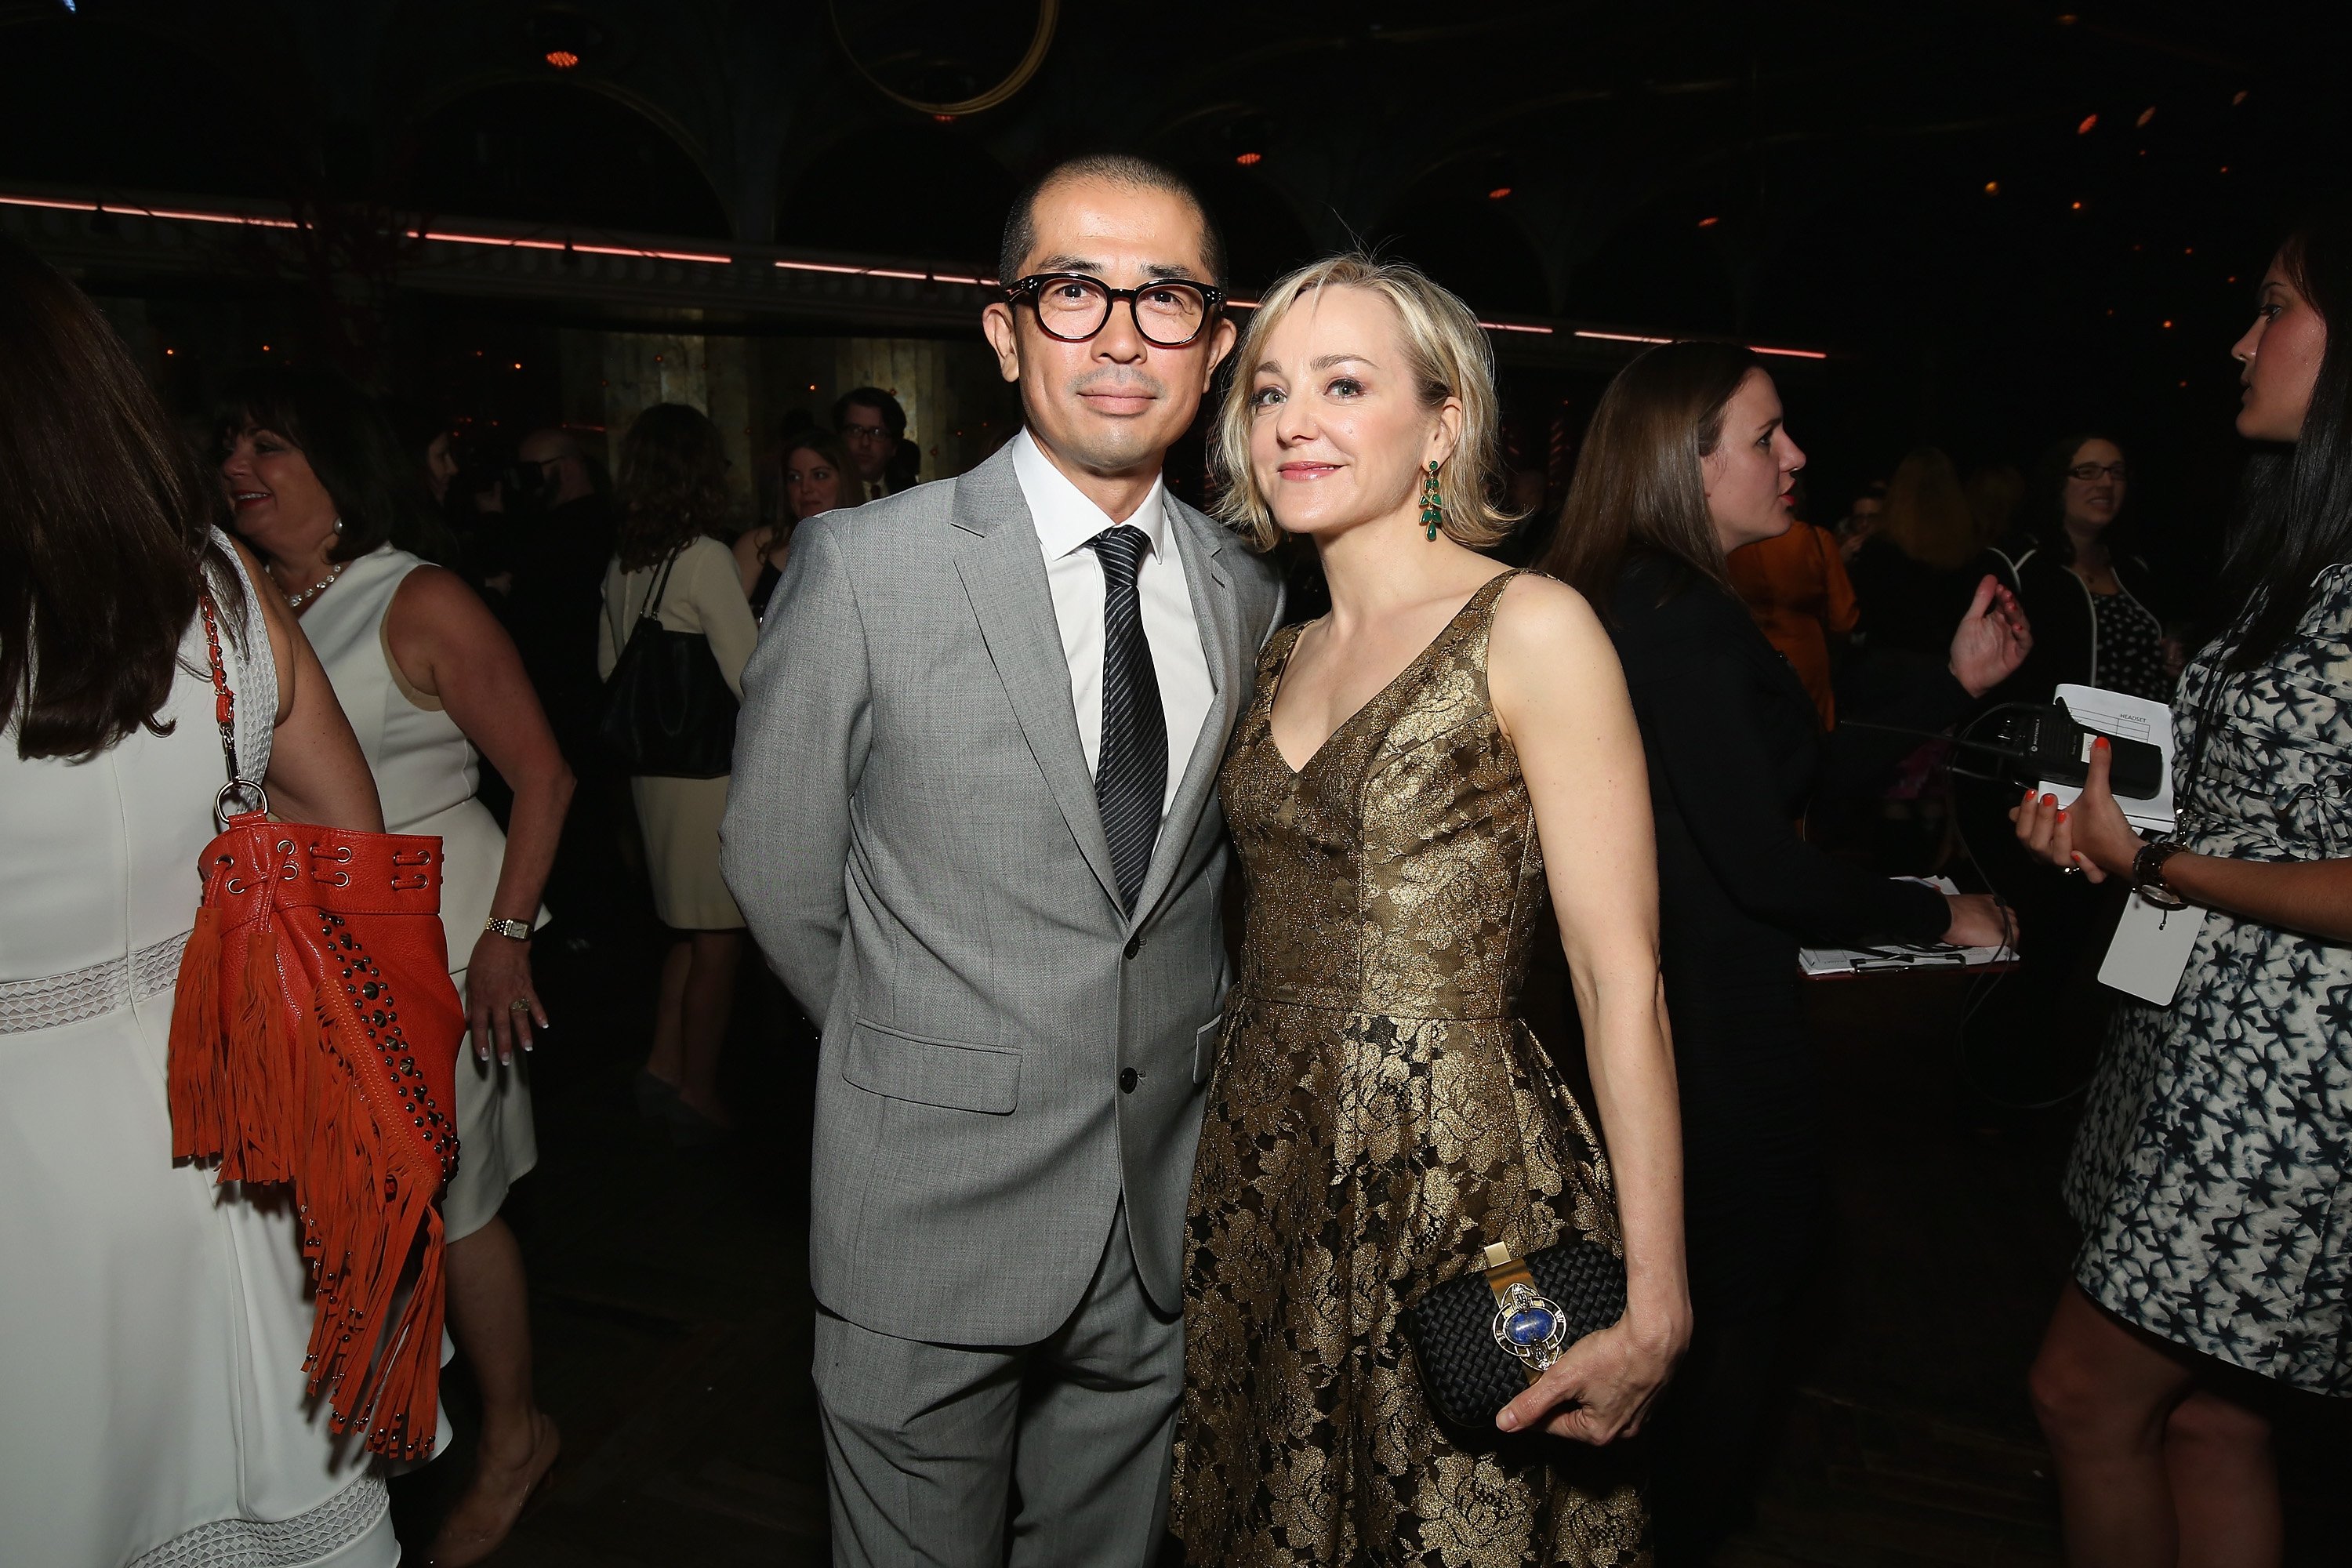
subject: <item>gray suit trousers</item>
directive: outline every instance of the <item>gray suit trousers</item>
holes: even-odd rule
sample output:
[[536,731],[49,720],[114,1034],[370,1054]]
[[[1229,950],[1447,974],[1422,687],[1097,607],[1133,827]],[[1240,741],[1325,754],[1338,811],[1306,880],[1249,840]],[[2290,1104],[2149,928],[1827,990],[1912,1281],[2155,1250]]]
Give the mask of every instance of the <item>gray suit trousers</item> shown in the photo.
[[1012,1523],[1011,1568],[1150,1568],[1164,1532],[1169,1497],[1171,1438],[1181,1395],[1183,1350],[1181,1319],[1153,1307],[1139,1277],[1121,1205],[1092,1280],[1071,1317],[1044,1342],[1008,1348],[943,1345],[879,1334],[826,1311],[817,1321],[814,1369],[827,1449],[835,1563],[844,1568],[992,1568],[1004,1564],[1008,1498],[1016,1482],[1023,1506]]

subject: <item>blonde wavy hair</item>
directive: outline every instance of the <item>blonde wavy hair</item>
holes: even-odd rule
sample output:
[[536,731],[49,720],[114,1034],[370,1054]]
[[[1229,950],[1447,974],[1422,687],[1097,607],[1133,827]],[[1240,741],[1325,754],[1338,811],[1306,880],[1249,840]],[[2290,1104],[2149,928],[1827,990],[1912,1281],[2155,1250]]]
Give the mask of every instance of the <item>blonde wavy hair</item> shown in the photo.
[[1439,471],[1443,530],[1451,539],[1475,549],[1507,538],[1521,516],[1506,507],[1498,398],[1491,345],[1473,313],[1458,298],[1408,263],[1380,260],[1360,251],[1332,256],[1287,274],[1265,294],[1242,337],[1210,439],[1210,469],[1219,489],[1213,514],[1242,531],[1257,551],[1272,549],[1281,531],[1251,467],[1249,453],[1254,371],[1265,340],[1292,307],[1315,289],[1354,287],[1379,294],[1395,310],[1405,362],[1424,406],[1435,408],[1451,395],[1461,404],[1462,420],[1458,443]]

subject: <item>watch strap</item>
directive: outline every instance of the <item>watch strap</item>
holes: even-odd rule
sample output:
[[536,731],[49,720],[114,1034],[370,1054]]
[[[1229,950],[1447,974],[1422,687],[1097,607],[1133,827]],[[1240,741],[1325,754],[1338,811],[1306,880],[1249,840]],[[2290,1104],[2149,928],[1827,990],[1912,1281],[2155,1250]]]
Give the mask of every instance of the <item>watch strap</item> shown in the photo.
[[485,921],[483,928],[485,931],[498,934],[514,940],[522,941],[530,938],[532,929],[529,921],[501,918],[494,915]]
[[2145,903],[2166,910],[2185,908],[2187,901],[2165,881],[2163,868],[2168,859],[2186,847],[2179,842],[2159,840],[2143,846],[2135,856],[2130,881]]

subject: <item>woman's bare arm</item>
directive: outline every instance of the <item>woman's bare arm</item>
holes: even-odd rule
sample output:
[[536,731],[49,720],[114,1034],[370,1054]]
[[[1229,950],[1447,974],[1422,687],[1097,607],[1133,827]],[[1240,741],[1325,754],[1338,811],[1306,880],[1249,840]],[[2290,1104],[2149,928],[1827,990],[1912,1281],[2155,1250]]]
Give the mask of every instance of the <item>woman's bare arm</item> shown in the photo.
[[1548,579],[1526,576],[1507,588],[1498,605],[1489,648],[1489,693],[1529,790],[1577,1005],[1583,1023],[1599,1120],[1606,1138],[1626,1254],[1629,1304],[1619,1324],[1578,1342],[1529,1391],[1506,1408],[1500,1422],[1507,1431],[1542,1422],[1556,1435],[1600,1444],[1635,1432],[1688,1342],[1691,1321],[1683,1233],[1681,1136],[1675,1071],[1659,971],[1657,872],[1646,766],[1641,736],[1612,645],[1590,607],[1575,591]]
[[[2180,897],[2203,909],[2220,910],[2281,929],[2304,932],[2335,942],[2352,942],[2352,860],[2337,858],[2284,862],[2264,862],[2182,851],[2170,855],[2162,867],[2163,882]],[[2128,878],[2142,842],[2129,824],[2111,790],[2112,750],[2102,738],[2094,743],[2084,790],[2071,805],[2061,811],[2053,798],[2029,793],[2011,815],[2028,850],[2053,865],[2078,867],[2095,882],[2111,876]]]
[[[513,790],[505,852],[490,910],[496,917],[531,923],[553,858],[575,784],[509,635],[463,580],[439,567],[421,567],[404,578],[387,610],[386,640],[404,678],[423,695],[439,700],[451,720]],[[544,1028],[548,1018],[532,985],[528,941],[481,931],[466,963],[475,1051],[486,1058],[494,1046],[501,1060],[509,1060],[515,1044],[531,1048],[533,1024]]]
[[240,542],[236,547],[244,560],[261,612],[277,672],[278,701],[270,762],[263,780],[274,816],[281,820],[378,832],[383,830],[382,810],[374,782],[358,742],[317,657],[294,615],[252,553]]

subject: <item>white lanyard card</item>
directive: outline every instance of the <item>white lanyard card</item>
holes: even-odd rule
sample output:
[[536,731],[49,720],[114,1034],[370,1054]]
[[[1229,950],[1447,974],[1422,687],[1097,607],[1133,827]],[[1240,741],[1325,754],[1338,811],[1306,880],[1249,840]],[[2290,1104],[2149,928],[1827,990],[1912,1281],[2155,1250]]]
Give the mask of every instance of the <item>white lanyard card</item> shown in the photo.
[[2098,975],[2101,984],[2163,1007],[2170,1005],[2208,911],[2194,905],[2170,910],[2147,902],[2135,889],[2122,915]]

